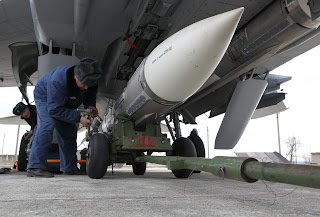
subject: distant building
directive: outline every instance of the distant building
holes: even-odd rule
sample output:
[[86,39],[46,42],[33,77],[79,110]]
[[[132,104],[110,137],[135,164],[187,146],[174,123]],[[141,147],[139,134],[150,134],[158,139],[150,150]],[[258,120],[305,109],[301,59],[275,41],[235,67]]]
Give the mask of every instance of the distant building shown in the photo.
[[11,168],[16,160],[16,156],[14,155],[0,155],[0,168],[5,167]]
[[15,155],[0,155],[0,162],[10,162],[10,163],[15,161],[16,157]]
[[311,153],[311,164],[313,164],[320,165],[320,152],[314,152],[316,153]]

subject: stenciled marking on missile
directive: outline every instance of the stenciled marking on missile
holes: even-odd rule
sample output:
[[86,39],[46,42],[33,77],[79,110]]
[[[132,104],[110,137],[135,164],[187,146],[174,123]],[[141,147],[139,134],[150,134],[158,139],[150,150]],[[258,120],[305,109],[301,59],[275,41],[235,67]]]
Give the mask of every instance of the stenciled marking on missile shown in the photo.
[[139,96],[135,99],[135,100],[130,106],[127,111],[128,116],[129,115],[131,115],[135,112],[147,102],[147,98],[146,100],[145,96],[141,95]]
[[167,53],[172,50],[172,46],[171,46],[165,50],[164,51],[162,54],[152,61],[152,65],[154,63],[161,58],[163,57],[161,56],[163,56]]

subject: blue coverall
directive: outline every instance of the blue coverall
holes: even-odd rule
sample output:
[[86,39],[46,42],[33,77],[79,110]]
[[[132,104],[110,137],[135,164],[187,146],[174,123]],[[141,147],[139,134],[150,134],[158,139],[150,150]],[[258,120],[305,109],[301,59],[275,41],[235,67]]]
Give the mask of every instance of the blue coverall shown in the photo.
[[74,67],[66,66],[60,66],[49,73],[40,80],[38,82],[34,90],[34,98],[38,115],[38,120],[37,131],[32,146],[28,164],[28,169],[35,168],[43,169],[47,170],[48,151],[52,141],[52,136],[54,128],[56,129],[57,138],[59,146],[60,158],[60,170],[64,172],[68,172],[77,170],[77,159],[76,155],[77,147],[76,141],[77,135],[77,129],[75,124],[79,122],[81,117],[79,113],[74,110],[83,104],[85,108],[96,105],[96,98],[97,86],[93,87],[89,87],[87,91],[81,91],[76,84],[74,77]]

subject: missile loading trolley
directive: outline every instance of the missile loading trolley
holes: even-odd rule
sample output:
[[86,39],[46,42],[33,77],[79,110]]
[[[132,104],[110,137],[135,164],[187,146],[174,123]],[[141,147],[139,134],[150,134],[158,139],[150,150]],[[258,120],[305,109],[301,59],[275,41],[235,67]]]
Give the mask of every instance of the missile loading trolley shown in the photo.
[[[204,153],[204,146],[199,136],[197,140],[182,137],[176,138],[172,145],[166,135],[161,133],[160,125],[147,125],[144,131],[140,131],[134,130],[134,123],[129,119],[119,115],[116,120],[113,134],[114,138],[110,141],[104,133],[94,133],[90,139],[88,151],[86,155],[86,168],[88,176],[95,179],[101,178],[106,174],[107,167],[115,163],[125,163],[132,166],[134,175],[143,175],[146,170],[146,162],[166,165],[177,178],[188,178],[196,171],[203,171],[211,173],[216,176],[251,183],[262,180],[284,183],[320,189],[320,166],[288,164],[270,163],[258,162],[255,158],[235,157],[223,157],[219,156],[212,159],[208,159],[203,157],[198,157],[197,153]],[[166,152],[167,156],[150,156],[154,152]]]

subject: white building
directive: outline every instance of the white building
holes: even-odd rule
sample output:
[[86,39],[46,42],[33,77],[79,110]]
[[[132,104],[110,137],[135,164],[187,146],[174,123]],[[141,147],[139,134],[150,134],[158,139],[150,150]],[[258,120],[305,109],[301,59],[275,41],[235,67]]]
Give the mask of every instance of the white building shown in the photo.
[[316,165],[320,165],[320,152],[314,152],[316,153],[311,153],[311,163]]

